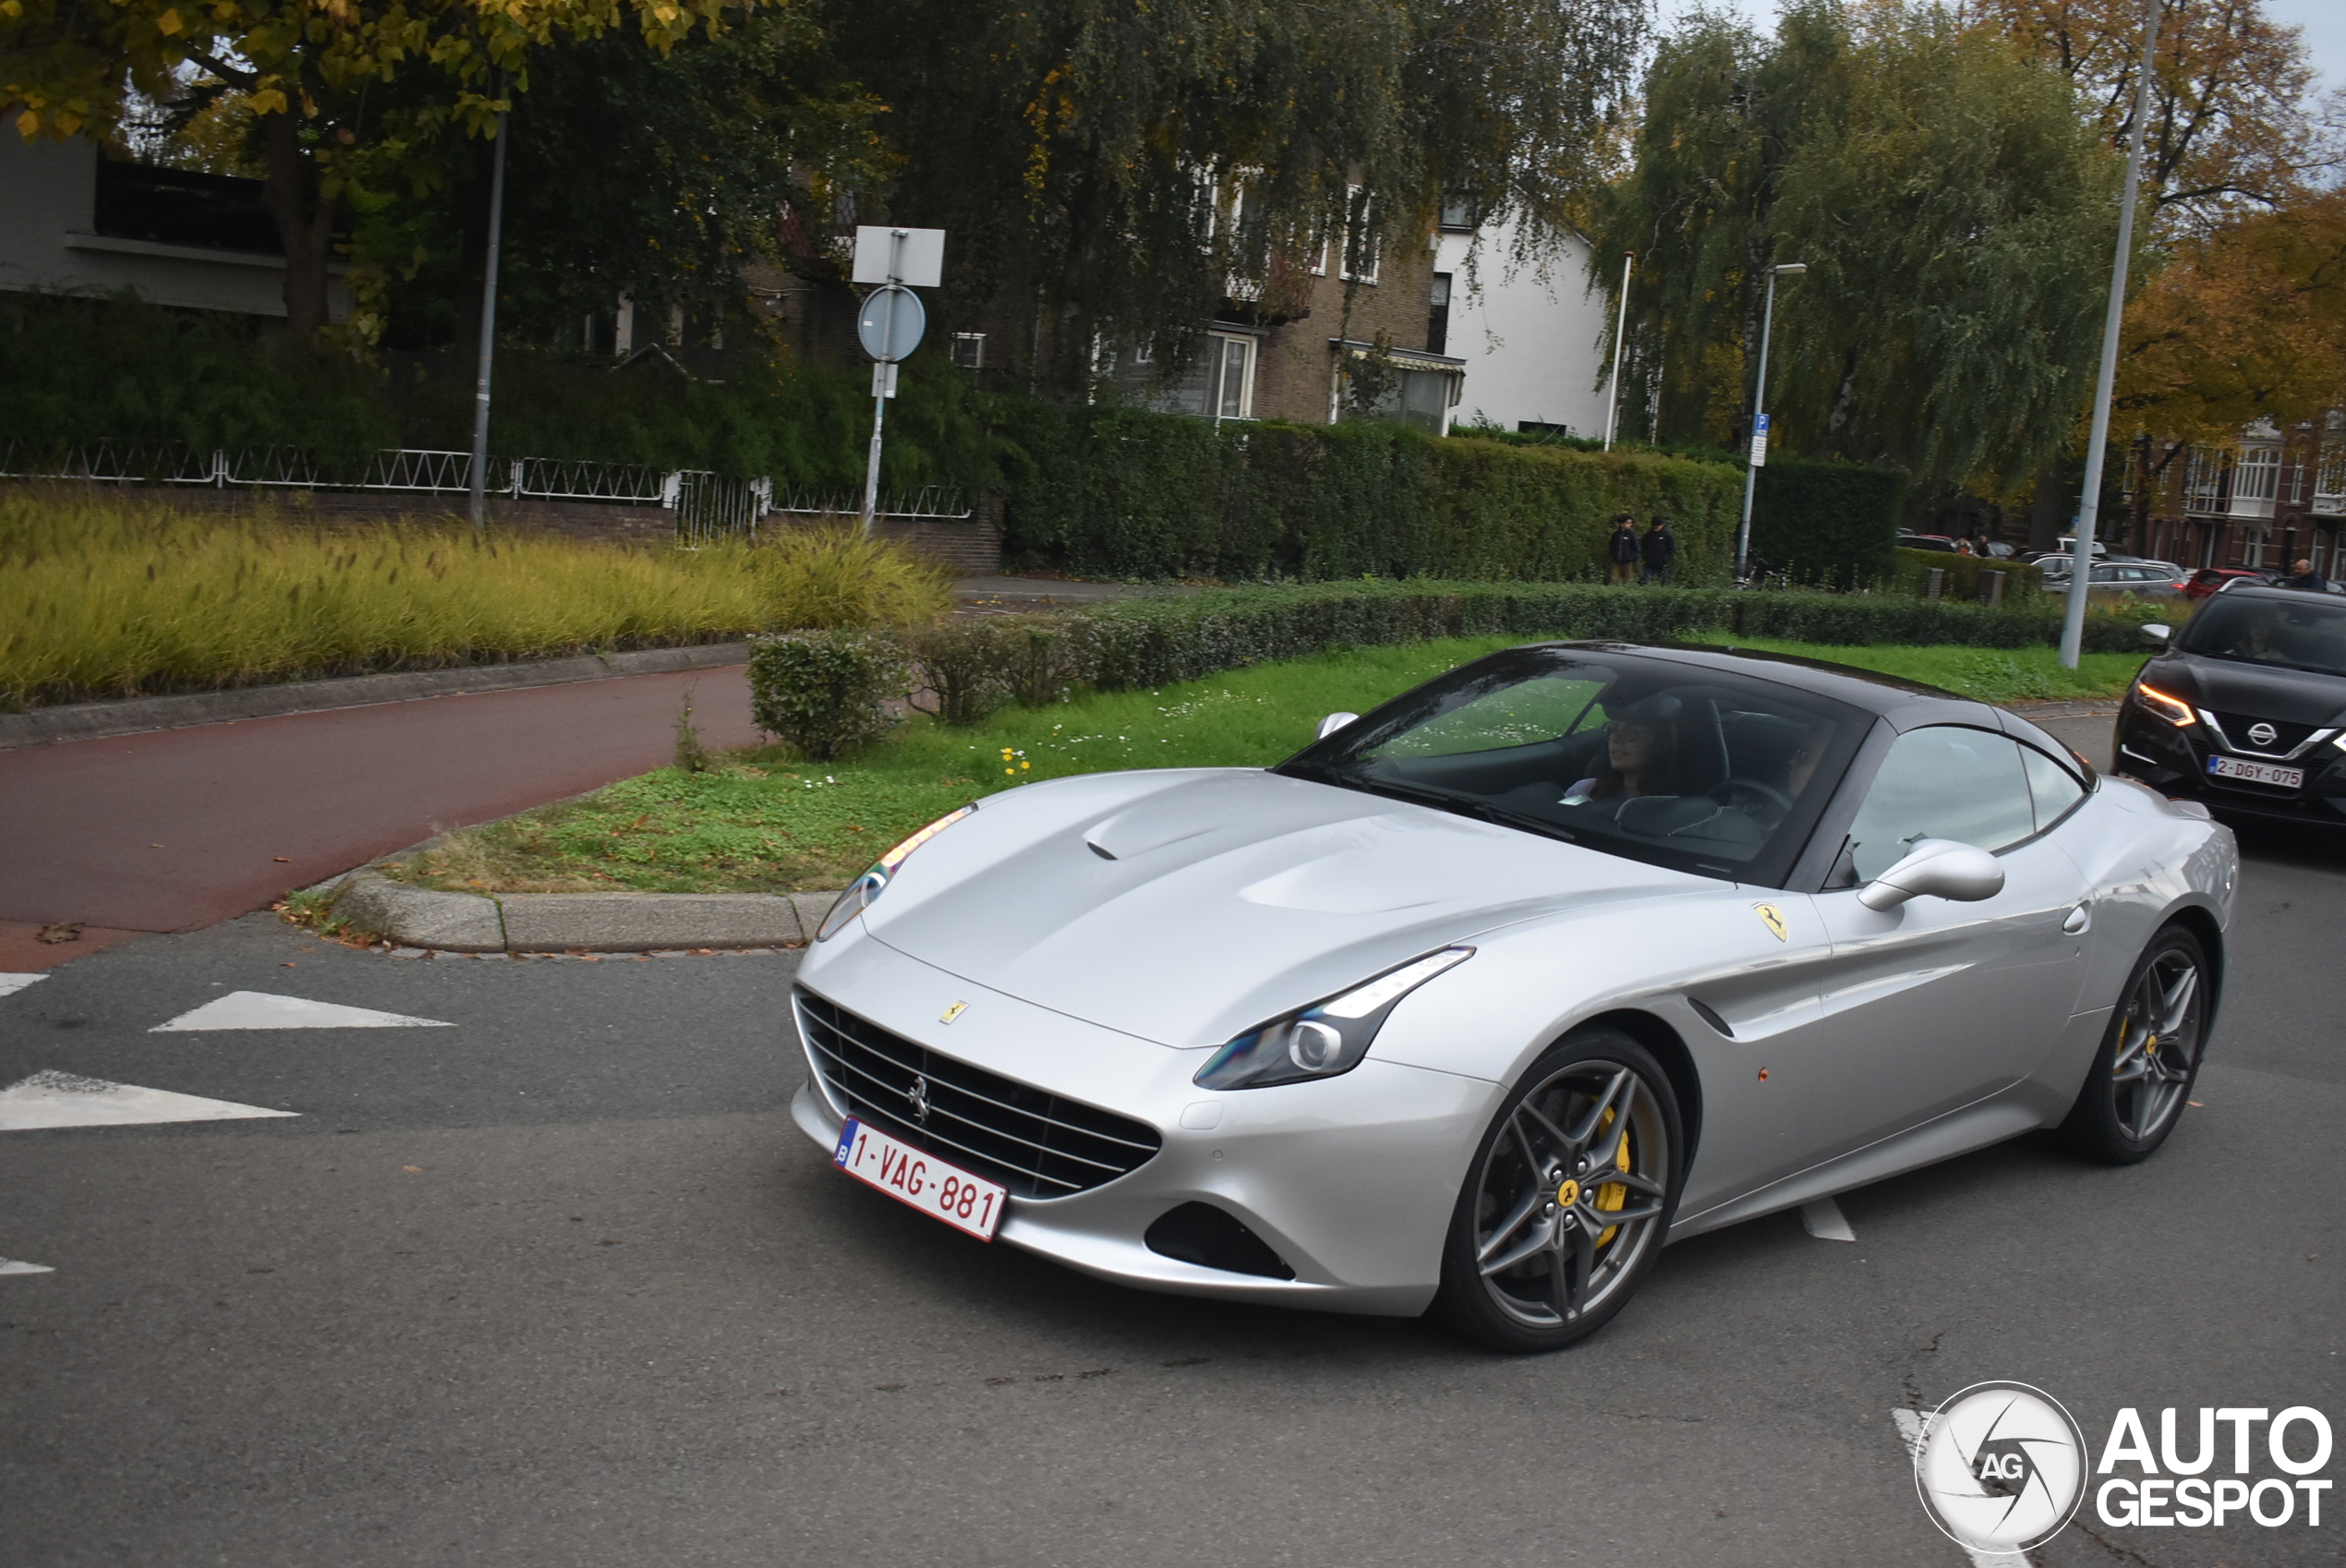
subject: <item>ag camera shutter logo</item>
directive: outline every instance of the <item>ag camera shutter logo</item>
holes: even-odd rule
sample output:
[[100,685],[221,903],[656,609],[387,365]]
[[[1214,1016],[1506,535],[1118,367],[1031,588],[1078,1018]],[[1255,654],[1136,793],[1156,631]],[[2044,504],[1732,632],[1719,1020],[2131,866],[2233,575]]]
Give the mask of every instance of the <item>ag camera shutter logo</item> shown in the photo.
[[1960,1545],[1979,1552],[2015,1553],[2034,1548],[2059,1533],[2076,1513],[2086,1486],[2086,1459],[2082,1431],[2063,1405],[2044,1392],[2022,1383],[1997,1381],[1972,1385],[1945,1401],[1929,1417],[1914,1453],[1917,1493],[1935,1524]]

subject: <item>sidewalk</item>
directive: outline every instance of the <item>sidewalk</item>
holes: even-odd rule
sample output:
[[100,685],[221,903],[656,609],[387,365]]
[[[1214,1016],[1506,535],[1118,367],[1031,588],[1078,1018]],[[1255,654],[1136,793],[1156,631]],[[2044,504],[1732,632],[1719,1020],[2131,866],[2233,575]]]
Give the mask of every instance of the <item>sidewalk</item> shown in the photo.
[[[449,828],[502,816],[661,766],[672,756],[674,721],[688,687],[703,740],[713,748],[754,745],[745,669],[735,667],[401,702],[0,752],[0,972],[43,970],[132,933],[195,929],[265,906],[282,895]],[[82,941],[37,944],[34,929],[51,922],[86,924]]]

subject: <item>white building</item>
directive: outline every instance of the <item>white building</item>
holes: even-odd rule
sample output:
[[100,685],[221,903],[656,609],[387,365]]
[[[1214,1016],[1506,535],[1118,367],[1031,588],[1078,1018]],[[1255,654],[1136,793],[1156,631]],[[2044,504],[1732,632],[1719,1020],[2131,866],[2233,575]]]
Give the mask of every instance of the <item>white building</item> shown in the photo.
[[1541,261],[1512,260],[1513,224],[1472,230],[1457,209],[1445,210],[1435,244],[1434,312],[1445,341],[1427,346],[1465,361],[1463,397],[1455,416],[1457,426],[1488,423],[1514,430],[1527,426],[1567,428],[1572,435],[1602,438],[1605,428],[1605,392],[1601,345],[1606,328],[1607,301],[1589,279],[1590,247],[1578,236],[1564,236]]
[[[260,206],[260,182],[103,161],[97,145],[85,139],[25,141],[10,114],[0,122],[0,290],[101,294],[130,289],[154,304],[283,318],[284,262],[275,233]],[[336,320],[347,314],[351,301],[337,267],[330,289],[330,310]]]

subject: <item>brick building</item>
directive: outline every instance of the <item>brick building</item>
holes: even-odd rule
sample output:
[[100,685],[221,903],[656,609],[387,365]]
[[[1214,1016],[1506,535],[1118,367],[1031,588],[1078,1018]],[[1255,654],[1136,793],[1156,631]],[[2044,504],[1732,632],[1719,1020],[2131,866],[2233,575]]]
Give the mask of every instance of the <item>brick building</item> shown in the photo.
[[2171,462],[2145,508],[2129,503],[2129,547],[2137,553],[2190,566],[2243,566],[2284,569],[2299,559],[2308,559],[2326,575],[2346,570],[2340,549],[2346,544],[2346,410],[2334,409],[2286,430],[2267,420],[2250,426],[2228,447],[2196,446]]

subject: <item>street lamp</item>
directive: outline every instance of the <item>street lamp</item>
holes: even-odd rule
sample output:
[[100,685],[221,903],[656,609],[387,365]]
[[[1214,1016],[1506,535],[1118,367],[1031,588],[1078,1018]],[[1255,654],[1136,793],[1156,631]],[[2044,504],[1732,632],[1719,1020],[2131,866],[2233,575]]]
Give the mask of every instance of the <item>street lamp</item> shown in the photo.
[[1805,273],[1807,267],[1802,263],[1777,264],[1770,269],[1763,320],[1763,332],[1755,393],[1755,419],[1747,470],[1747,483],[1735,557],[1735,575],[1739,581],[1747,574],[1757,468],[1764,465],[1770,418],[1764,411],[1767,363],[1772,332],[1773,296],[1778,276]]

